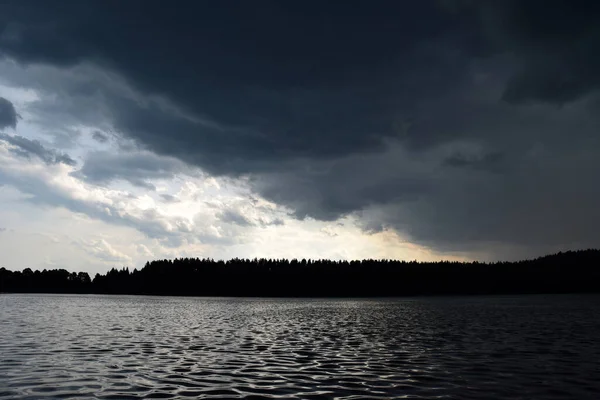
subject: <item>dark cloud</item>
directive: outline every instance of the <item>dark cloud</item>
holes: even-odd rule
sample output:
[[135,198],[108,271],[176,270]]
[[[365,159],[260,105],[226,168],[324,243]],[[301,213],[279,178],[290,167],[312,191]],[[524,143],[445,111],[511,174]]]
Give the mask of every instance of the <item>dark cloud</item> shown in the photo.
[[[502,2],[378,2],[369,5],[353,1],[340,4],[227,1],[215,6],[196,2],[169,8],[159,1],[94,1],[61,3],[33,1],[9,2],[3,5],[3,33],[0,39],[0,52],[23,62],[70,66],[88,61],[117,72],[143,93],[163,96],[174,103],[178,112],[151,101],[144,104],[117,97],[107,98],[109,111],[118,129],[158,152],[180,157],[217,173],[240,173],[271,168],[268,164],[295,157],[331,157],[384,148],[386,138],[397,137],[397,116],[425,119],[418,106],[459,87],[470,75],[472,61],[503,53],[515,56],[503,98],[512,102],[541,99],[565,102],[596,89],[598,5],[592,1],[510,1]],[[88,83],[70,90],[79,95],[94,96],[103,90]],[[420,142],[436,132],[417,126]]]
[[149,181],[155,179],[172,179],[176,174],[186,172],[190,174],[194,174],[194,172],[184,164],[176,159],[166,157],[162,157],[150,152],[120,153],[110,152],[93,152],[88,154],[82,167],[77,171],[73,173],[74,176],[79,177],[91,183],[98,184],[107,184],[115,180],[123,180],[139,187],[151,190],[155,190],[155,186]]
[[[490,150],[466,151],[460,142],[448,149],[437,147],[427,151],[404,151],[400,145],[383,155],[358,155],[287,171],[275,172],[256,180],[253,185],[270,200],[287,205],[299,219],[309,216],[324,220],[335,220],[346,215],[358,215],[362,229],[370,233],[391,229],[408,236],[409,240],[441,251],[466,252],[490,259],[528,257],[565,248],[596,247],[600,242],[600,237],[594,227],[600,222],[600,215],[594,204],[600,200],[600,191],[592,183],[600,170],[599,145],[594,133],[600,125],[600,120],[594,119],[588,124],[582,124],[580,118],[588,114],[584,111],[557,114],[548,106],[546,115],[537,126],[547,136],[536,143],[530,141],[535,134],[520,143],[512,138],[527,134],[529,127],[520,127],[519,118],[512,118],[511,135],[494,139],[503,152]],[[565,140],[572,131],[573,137]]]
[[1,140],[13,146],[10,150],[12,153],[22,157],[29,158],[33,156],[37,157],[47,164],[55,164],[62,163],[67,165],[74,166],[77,164],[68,154],[57,151],[53,149],[49,149],[42,145],[41,141],[28,139],[18,135],[11,135],[0,133],[0,140]]
[[[488,259],[498,259],[532,257],[543,253],[573,248],[597,247],[600,242],[600,235],[595,227],[600,220],[600,213],[595,205],[600,199],[600,190],[592,182],[600,169],[596,151],[588,150],[565,154],[559,150],[553,150],[543,160],[532,154],[521,162],[516,173],[475,175],[449,171],[431,194],[427,194],[414,201],[390,204],[381,208],[373,208],[364,212],[361,217],[366,230],[377,231],[385,229],[393,229],[408,235],[414,241],[444,251],[464,251],[481,254]],[[597,139],[587,143],[592,147],[598,145]]]
[[471,168],[477,170],[494,171],[499,169],[504,158],[503,154],[499,152],[492,152],[482,155],[472,155],[461,153],[457,153],[450,156],[443,160],[443,165],[460,168]]
[[511,0],[500,2],[494,1],[482,2],[480,5],[486,30],[500,50],[512,53],[519,61],[519,68],[507,85],[503,98],[509,102],[518,103],[530,101],[540,101],[561,104],[567,103],[598,90],[600,86],[600,57],[596,50],[600,44],[600,3],[592,0],[579,0],[575,1],[563,0],[533,0],[527,1]]
[[108,136],[98,131],[95,131],[94,133],[93,131],[92,138],[95,140],[100,143],[106,143],[108,140]]
[[0,129],[11,128],[15,129],[17,122],[17,113],[13,104],[8,100],[0,96]]
[[[152,188],[151,179],[170,179],[183,167],[151,152],[181,160],[217,175],[246,176],[251,187],[265,198],[288,207],[295,217],[335,220],[345,215],[359,215],[365,231],[394,229],[423,244],[444,249],[472,249],[483,243],[521,244],[537,250],[562,243],[597,244],[598,236],[589,227],[590,221],[600,221],[593,205],[600,197],[590,184],[599,168],[595,139],[600,123],[598,116],[600,3],[593,1],[509,1],[327,2],[226,1],[215,4],[192,2],[168,8],[162,1],[86,1],[23,1],[0,4],[0,54],[24,64],[37,66],[36,90],[62,94],[59,101],[40,100],[32,111],[58,122],[112,128],[135,143],[128,149],[144,148],[146,156],[91,155],[78,174],[96,184],[121,178],[141,187]],[[221,216],[232,223],[245,223],[236,213]],[[22,76],[14,78],[26,86],[29,80]]]
[[[0,42],[0,52],[26,63],[46,63],[63,66],[89,61],[116,71],[142,92],[162,96],[174,102],[178,112],[152,101],[142,103],[116,96],[106,99],[116,127],[159,153],[176,156],[220,174],[239,173],[269,169],[269,163],[296,157],[325,158],[359,151],[383,149],[383,139],[397,135],[393,125],[398,109],[409,105],[421,90],[441,90],[453,80],[436,78],[442,71],[450,77],[462,76],[464,60],[439,51],[443,48],[454,48],[461,52],[457,42],[471,49],[475,35],[457,29],[466,17],[440,11],[434,2],[402,3],[386,2],[374,7],[353,1],[342,6],[311,3],[247,2],[228,2],[218,5],[188,3],[184,6],[166,7],[160,1],[131,2],[89,1],[83,6],[77,1],[57,8],[49,1],[6,4],[3,15],[10,15]],[[98,88],[83,85],[73,90],[79,95],[96,95]],[[443,35],[443,43],[434,42]]]

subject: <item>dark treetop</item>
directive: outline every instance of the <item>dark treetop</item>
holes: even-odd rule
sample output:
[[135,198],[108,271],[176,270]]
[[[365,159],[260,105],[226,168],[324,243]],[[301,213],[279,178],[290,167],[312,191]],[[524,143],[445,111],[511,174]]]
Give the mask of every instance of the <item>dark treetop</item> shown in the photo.
[[276,296],[289,297],[446,295],[473,294],[558,293],[581,292],[600,292],[600,249],[565,252],[525,261],[488,263],[471,262],[467,263],[442,261],[433,263],[384,260],[341,261],[321,260],[232,259],[228,261],[217,261],[210,259],[187,258],[147,262],[144,268],[132,272],[127,268],[110,270],[105,275],[97,274],[92,281],[87,273],[71,273],[63,269],[55,270],[33,271],[28,268],[21,272],[0,268],[0,292],[33,292],[123,294],[216,296]]

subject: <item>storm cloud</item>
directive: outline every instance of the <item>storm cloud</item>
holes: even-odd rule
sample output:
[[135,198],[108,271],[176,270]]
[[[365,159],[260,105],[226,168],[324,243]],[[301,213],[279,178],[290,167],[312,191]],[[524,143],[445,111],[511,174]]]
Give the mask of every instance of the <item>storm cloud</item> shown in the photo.
[[18,135],[11,135],[0,133],[0,140],[12,145],[11,152],[21,157],[29,158],[33,156],[37,157],[47,164],[55,164],[62,163],[70,166],[74,166],[78,163],[67,154],[53,149],[46,148],[39,140],[31,140]]
[[[210,175],[243,179],[257,195],[289,209],[292,218],[333,221],[353,214],[367,233],[391,229],[431,248],[471,251],[482,249],[494,257],[509,247],[524,247],[514,254],[529,255],[567,244],[575,247],[600,245],[600,238],[592,226],[600,222],[596,207],[600,194],[592,183],[600,173],[598,150],[600,67],[600,5],[593,1],[492,1],[346,2],[339,4],[317,2],[225,1],[214,4],[188,2],[169,7],[162,1],[62,1],[60,7],[53,1],[23,1],[0,4],[0,53],[6,62],[29,66],[39,78],[36,88],[48,96],[35,104],[36,112],[62,124],[101,126],[136,144],[131,154],[90,153],[74,176],[99,185],[122,179],[144,189],[155,190],[154,179],[169,179],[196,166]],[[219,218],[231,224],[250,225],[242,214],[224,210]],[[16,115],[4,112],[0,101],[0,127],[15,127]],[[96,130],[91,137],[106,145],[109,136]],[[13,81],[26,85],[29,79],[15,73]]]
[[83,166],[77,171],[73,175],[95,184],[106,184],[115,180],[124,180],[136,186],[147,189],[154,190],[155,186],[149,181],[156,179],[168,179],[172,178],[177,174],[187,171],[191,173],[191,169],[177,159],[161,157],[153,153],[145,152],[141,152],[122,154],[116,154],[108,152],[93,152],[87,156],[86,160]]
[[108,140],[108,136],[98,131],[96,131],[92,134],[92,138],[100,143],[106,143]]
[[0,129],[11,128],[16,128],[17,120],[17,114],[13,104],[8,100],[0,96]]

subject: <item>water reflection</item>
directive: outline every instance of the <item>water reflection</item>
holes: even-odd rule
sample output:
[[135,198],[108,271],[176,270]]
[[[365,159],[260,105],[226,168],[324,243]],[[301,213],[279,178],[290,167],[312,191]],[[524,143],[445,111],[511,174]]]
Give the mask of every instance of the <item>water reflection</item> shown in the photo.
[[499,298],[392,300],[334,300],[212,299],[118,296],[0,295],[0,399],[101,397],[105,398],[321,398],[512,398],[600,398],[600,346],[595,342],[600,335],[600,296],[507,297]]

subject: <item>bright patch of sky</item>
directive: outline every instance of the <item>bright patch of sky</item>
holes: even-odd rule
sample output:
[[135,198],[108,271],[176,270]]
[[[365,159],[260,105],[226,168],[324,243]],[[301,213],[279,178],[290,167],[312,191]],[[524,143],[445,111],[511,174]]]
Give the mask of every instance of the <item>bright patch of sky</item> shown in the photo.
[[[244,179],[212,177],[197,168],[160,156],[127,141],[105,125],[95,126],[71,121],[59,126],[53,115],[38,110],[52,108],[47,103],[54,101],[45,92],[22,85],[28,72],[4,61],[0,69],[18,72],[20,79],[13,85],[8,79],[0,80],[0,95],[14,104],[19,116],[16,130],[8,129],[4,134],[39,142],[43,151],[67,153],[76,163],[48,162],[8,141],[0,141],[0,251],[3,255],[2,266],[12,269],[40,269],[63,268],[73,271],[102,272],[113,267],[141,268],[148,259],[182,257],[206,257],[225,259],[236,257],[361,259],[366,258],[393,258],[431,260],[443,257],[425,248],[411,244],[390,230],[368,235],[358,228],[350,216],[331,223],[311,219],[299,220],[290,217],[289,210],[264,199],[252,192]],[[86,162],[95,157],[95,170],[86,169]],[[444,258],[462,259],[460,255],[445,254]],[[122,169],[115,169],[118,162],[123,162]],[[33,69],[34,77],[40,71]]]

